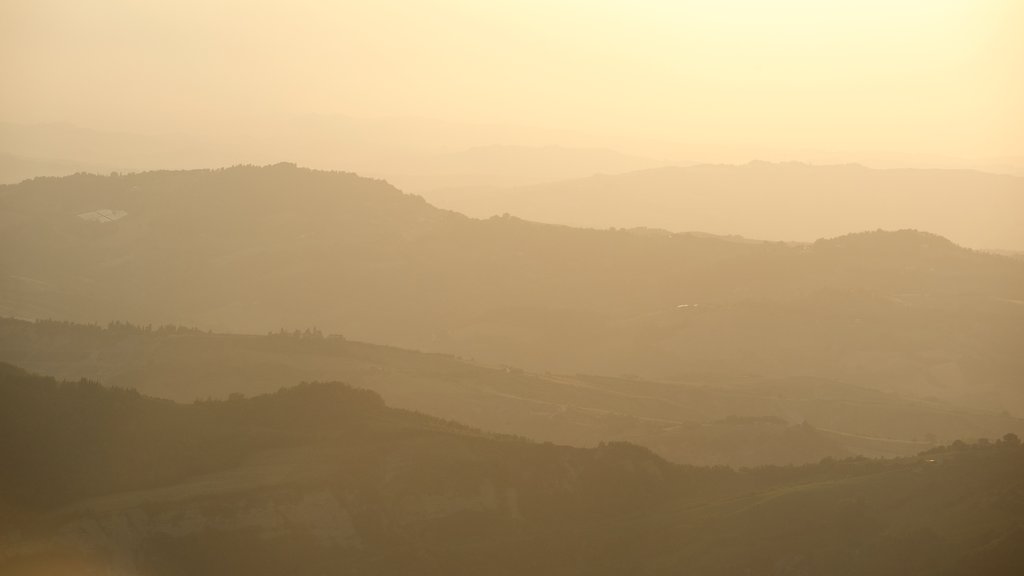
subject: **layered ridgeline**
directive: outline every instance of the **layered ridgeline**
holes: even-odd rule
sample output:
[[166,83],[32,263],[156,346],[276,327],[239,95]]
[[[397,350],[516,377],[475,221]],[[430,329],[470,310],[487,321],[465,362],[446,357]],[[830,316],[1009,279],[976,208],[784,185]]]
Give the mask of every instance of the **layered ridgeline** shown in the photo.
[[937,233],[970,247],[1024,251],[1024,177],[963,170],[913,169],[872,169],[857,165],[811,165],[800,163],[753,162],[746,165],[703,165],[654,168],[618,174],[606,174],[520,187],[453,187],[423,192],[430,202],[479,218],[507,213],[530,220],[586,227],[648,227],[790,241],[808,241],[860,230],[915,228]]
[[422,353],[356,342],[309,331],[263,336],[216,334],[176,327],[149,328],[112,323],[108,328],[57,322],[0,319],[0,359],[47,375],[72,379],[82,376],[149,395],[180,401],[267,393],[299,381],[338,380],[379,393],[389,405],[465,423],[486,430],[588,448],[604,441],[628,441],[647,447],[663,457],[679,463],[745,466],[815,462],[826,456],[906,456],[952,440],[1002,436],[1009,431],[1024,435],[1024,421],[1003,414],[958,408],[941,402],[919,400],[831,381],[803,378],[768,380],[752,378],[723,381],[658,382],[584,375],[533,374],[516,369],[484,366],[448,355]]
[[86,381],[59,383],[2,363],[0,373],[0,571],[8,575],[69,573],[220,574],[330,573],[335,574],[664,574],[682,571],[706,574],[1018,574],[1024,564],[1020,503],[1024,495],[1024,451],[1016,437],[933,450],[918,457],[893,460],[826,460],[812,466],[744,470],[679,467],[627,443],[583,450],[489,435],[460,425],[387,407],[376,394],[339,384],[306,384],[247,399],[178,404]]
[[969,406],[1024,414],[1024,355],[1018,354],[1024,331],[1024,261],[966,250],[941,237],[914,231],[860,233],[803,245],[752,242],[645,230],[586,230],[531,223],[509,217],[478,220],[435,208],[384,183],[349,174],[311,171],[284,164],[269,167],[37,179],[0,189],[0,313],[14,317],[193,325],[223,331],[260,333],[313,326],[354,339],[450,353],[539,372],[625,374],[657,380],[819,378]]

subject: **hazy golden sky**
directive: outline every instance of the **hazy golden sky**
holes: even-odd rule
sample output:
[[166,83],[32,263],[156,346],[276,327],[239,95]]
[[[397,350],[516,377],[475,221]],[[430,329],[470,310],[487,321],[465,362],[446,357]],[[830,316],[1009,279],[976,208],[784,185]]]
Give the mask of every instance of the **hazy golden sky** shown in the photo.
[[277,1],[150,0],[2,0],[0,26],[4,88],[0,93],[0,119],[19,122],[67,121],[94,127],[136,131],[200,129],[214,121],[257,121],[303,114],[344,114],[357,117],[412,116],[576,130],[609,138],[648,138],[719,146],[731,144],[790,150],[881,150],[974,157],[1024,155],[1024,3],[1016,0],[470,0]]

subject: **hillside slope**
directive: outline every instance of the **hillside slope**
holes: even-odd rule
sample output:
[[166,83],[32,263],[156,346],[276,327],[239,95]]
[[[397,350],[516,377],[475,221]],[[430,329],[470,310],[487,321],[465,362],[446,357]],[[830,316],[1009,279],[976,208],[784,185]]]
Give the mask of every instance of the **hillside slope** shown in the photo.
[[9,316],[109,323],[113,318],[141,324],[187,324],[224,331],[261,333],[314,326],[358,340],[457,354],[489,363],[517,365],[536,372],[630,374],[652,379],[707,377],[818,378],[976,407],[1024,413],[1024,359],[1013,344],[1024,339],[1024,261],[965,250],[940,237],[915,231],[861,233],[803,245],[738,242],[720,238],[639,230],[598,231],[537,224],[511,218],[476,220],[435,208],[384,183],[355,176],[279,165],[218,170],[39,179],[0,189],[0,312]]
[[959,409],[941,402],[917,400],[835,382],[807,379],[659,382],[583,375],[533,374],[512,368],[484,366],[446,355],[421,353],[312,334],[277,334],[266,336],[212,334],[172,327],[154,329],[116,324],[103,329],[96,326],[0,319],[0,359],[60,378],[88,377],[111,385],[134,388],[145,394],[185,402],[201,399],[267,393],[298,381],[338,380],[376,391],[391,405],[466,423],[487,430],[577,446],[594,446],[603,441],[626,440],[645,446],[672,461],[693,464],[724,464],[742,466],[812,462],[826,456],[897,456],[913,454],[934,444],[962,438],[997,437],[1009,432],[1024,433],[1024,421],[997,413]]
[[0,457],[7,464],[0,473],[0,568],[5,574],[100,573],[194,574],[316,572],[363,574],[507,574],[514,571],[538,574],[669,574],[683,570],[711,574],[1015,574],[1024,564],[1021,552],[1024,451],[1015,437],[893,461],[827,460],[816,465],[741,471],[673,466],[634,446],[618,443],[582,450],[491,436],[451,423],[386,407],[376,395],[337,384],[309,384],[254,398],[180,405],[88,383],[60,383],[0,365]]

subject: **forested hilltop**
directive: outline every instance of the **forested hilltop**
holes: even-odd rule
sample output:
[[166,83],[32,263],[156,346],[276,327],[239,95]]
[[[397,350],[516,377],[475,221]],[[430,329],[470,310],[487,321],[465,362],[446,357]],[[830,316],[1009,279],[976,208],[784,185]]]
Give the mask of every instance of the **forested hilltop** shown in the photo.
[[313,326],[357,340],[453,354],[538,371],[630,375],[651,379],[812,377],[974,407],[1024,413],[1024,393],[1018,385],[1024,362],[1017,349],[1024,336],[1024,261],[962,249],[947,239],[917,231],[866,232],[799,245],[757,242],[646,230],[591,230],[536,224],[509,217],[476,220],[436,208],[385,183],[345,173],[319,172],[283,164],[261,167],[38,179],[0,188],[0,242],[19,249],[3,251],[0,312],[8,316],[102,322],[118,319],[139,324],[183,324],[221,331],[262,333]]
[[1024,450],[1016,436],[931,450],[915,458],[826,460],[814,465],[736,470],[672,465],[636,446],[614,442],[587,451],[496,436],[415,413],[388,408],[377,395],[340,384],[307,384],[252,398],[178,404],[83,380],[63,383],[0,364],[0,519],[0,566],[5,574],[140,572],[150,574],[276,574],[282,571],[369,574],[417,573],[660,574],[686,569],[706,574],[1017,574],[1023,565],[1019,503],[1024,495]]

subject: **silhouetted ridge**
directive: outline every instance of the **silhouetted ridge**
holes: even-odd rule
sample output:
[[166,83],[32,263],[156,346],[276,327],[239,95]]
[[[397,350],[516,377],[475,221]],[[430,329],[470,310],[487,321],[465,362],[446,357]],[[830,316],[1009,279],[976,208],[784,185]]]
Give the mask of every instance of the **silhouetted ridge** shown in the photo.
[[56,210],[69,217],[104,208],[127,211],[129,219],[148,218],[156,222],[187,218],[190,223],[229,226],[233,221],[272,218],[267,224],[281,224],[298,214],[317,214],[322,212],[345,221],[344,211],[358,210],[368,216],[384,209],[397,212],[437,211],[418,196],[405,194],[383,180],[363,177],[350,172],[313,170],[289,162],[265,166],[242,165],[216,169],[170,170],[103,176],[83,173],[57,178],[39,178],[19,184],[0,187],[0,203],[14,202],[33,209]]

